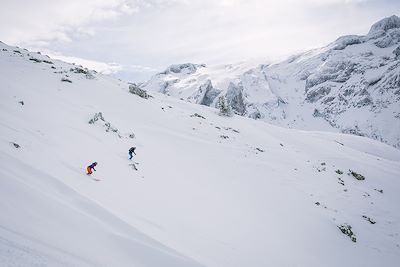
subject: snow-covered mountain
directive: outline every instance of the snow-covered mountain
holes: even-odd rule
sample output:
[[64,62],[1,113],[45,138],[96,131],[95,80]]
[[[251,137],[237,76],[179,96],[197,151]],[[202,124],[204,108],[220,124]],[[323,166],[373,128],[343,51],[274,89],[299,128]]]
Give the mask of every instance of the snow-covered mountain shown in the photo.
[[[310,132],[283,128],[241,116],[221,117],[215,109],[155,93],[150,96],[125,83],[80,67],[51,59],[45,56],[0,43],[0,266],[199,266],[222,267],[263,266],[395,266],[400,260],[400,174],[400,150],[368,138],[338,133]],[[134,170],[126,154],[131,146],[137,146],[134,161],[138,170]],[[98,164],[92,177],[85,175],[85,167],[96,160]],[[205,67],[193,65],[183,68],[185,72],[198,71]]]
[[324,130],[356,134],[373,138],[400,148],[400,17],[392,16],[374,24],[366,36],[342,36],[328,46],[299,54],[277,64],[267,64],[250,67],[249,64],[213,66],[190,64],[173,65],[163,72],[156,75],[139,86],[143,89],[160,92],[202,105],[215,106],[219,95],[225,95],[236,114],[262,120],[285,127],[310,130]]

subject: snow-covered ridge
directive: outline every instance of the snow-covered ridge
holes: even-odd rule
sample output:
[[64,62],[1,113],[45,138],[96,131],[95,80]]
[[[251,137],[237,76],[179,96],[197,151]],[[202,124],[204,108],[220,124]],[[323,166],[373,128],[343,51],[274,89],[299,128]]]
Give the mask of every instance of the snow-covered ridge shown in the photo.
[[271,65],[267,64],[255,66],[250,66],[246,69],[237,68],[233,71],[225,66],[207,66],[184,73],[162,72],[140,86],[147,90],[160,92],[195,103],[214,107],[218,96],[225,95],[236,114],[262,120],[286,127],[311,130],[323,130],[349,133],[366,136],[392,145],[399,148],[400,144],[400,58],[400,17],[392,16],[374,24],[368,34],[364,36],[349,35],[341,37],[326,47],[295,55],[280,63]]
[[185,64],[177,64],[169,66],[162,74],[169,74],[173,73],[178,74],[186,74],[186,75],[195,73],[196,72],[198,68],[203,68],[207,66],[204,64],[195,64],[187,63]]
[[400,19],[398,16],[394,15],[393,16],[385,18],[372,25],[372,26],[368,34],[373,34],[374,32],[381,31],[387,32],[388,30],[393,29],[400,28]]

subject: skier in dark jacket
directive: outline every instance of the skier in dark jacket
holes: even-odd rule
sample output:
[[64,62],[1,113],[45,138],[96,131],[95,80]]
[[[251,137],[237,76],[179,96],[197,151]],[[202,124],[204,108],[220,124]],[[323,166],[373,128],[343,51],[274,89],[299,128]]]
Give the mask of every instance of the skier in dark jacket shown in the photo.
[[133,156],[132,153],[136,155],[135,151],[136,147],[131,147],[129,150],[129,154],[130,158],[128,159],[132,160]]
[[87,175],[91,175],[92,173],[92,168],[95,172],[96,171],[94,167],[97,166],[97,162],[95,162],[93,163],[87,167]]

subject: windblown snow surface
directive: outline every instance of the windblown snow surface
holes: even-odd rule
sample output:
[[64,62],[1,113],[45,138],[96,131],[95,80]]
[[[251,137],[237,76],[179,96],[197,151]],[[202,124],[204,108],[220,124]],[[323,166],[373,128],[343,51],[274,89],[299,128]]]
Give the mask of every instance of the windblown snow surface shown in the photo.
[[[258,266],[396,266],[400,260],[400,151],[390,146],[367,138],[344,134],[303,131],[283,128],[240,116],[221,117],[214,108],[189,103],[157,93],[147,100],[130,93],[127,84],[85,69],[18,48],[0,43],[0,266],[209,266],[213,267]],[[126,151],[136,145],[137,172],[132,167]],[[98,161],[97,171],[90,177],[85,174],[85,166]]]

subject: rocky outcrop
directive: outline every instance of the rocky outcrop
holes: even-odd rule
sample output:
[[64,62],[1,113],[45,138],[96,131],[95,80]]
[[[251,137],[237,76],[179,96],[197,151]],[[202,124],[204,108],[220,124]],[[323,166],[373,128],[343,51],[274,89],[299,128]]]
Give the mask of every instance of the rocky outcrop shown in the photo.
[[379,21],[372,25],[368,35],[374,34],[377,32],[386,32],[391,29],[393,29],[400,28],[400,19],[398,16],[394,15],[393,16],[385,18]]
[[398,46],[394,51],[393,49],[393,55],[394,53],[396,57],[400,57],[400,46]]
[[242,115],[246,114],[246,105],[244,101],[243,92],[243,85],[240,83],[236,85],[234,83],[230,83],[226,93],[226,97],[228,102],[235,114]]
[[161,74],[172,74],[170,73],[177,74],[184,74],[188,75],[192,74],[196,72],[198,68],[205,67],[207,66],[204,64],[199,64],[185,63],[183,64],[174,64],[168,67],[165,71],[160,73]]
[[199,102],[199,104],[209,106],[211,106],[214,101],[219,94],[220,94],[221,90],[215,89],[212,84],[211,80],[207,80],[207,82],[199,87],[199,90],[198,90],[203,96]]
[[348,36],[344,36],[339,38],[335,41],[335,45],[333,49],[338,50],[342,50],[346,48],[348,46],[356,44],[360,44],[366,41],[362,37],[355,35],[350,35]]

